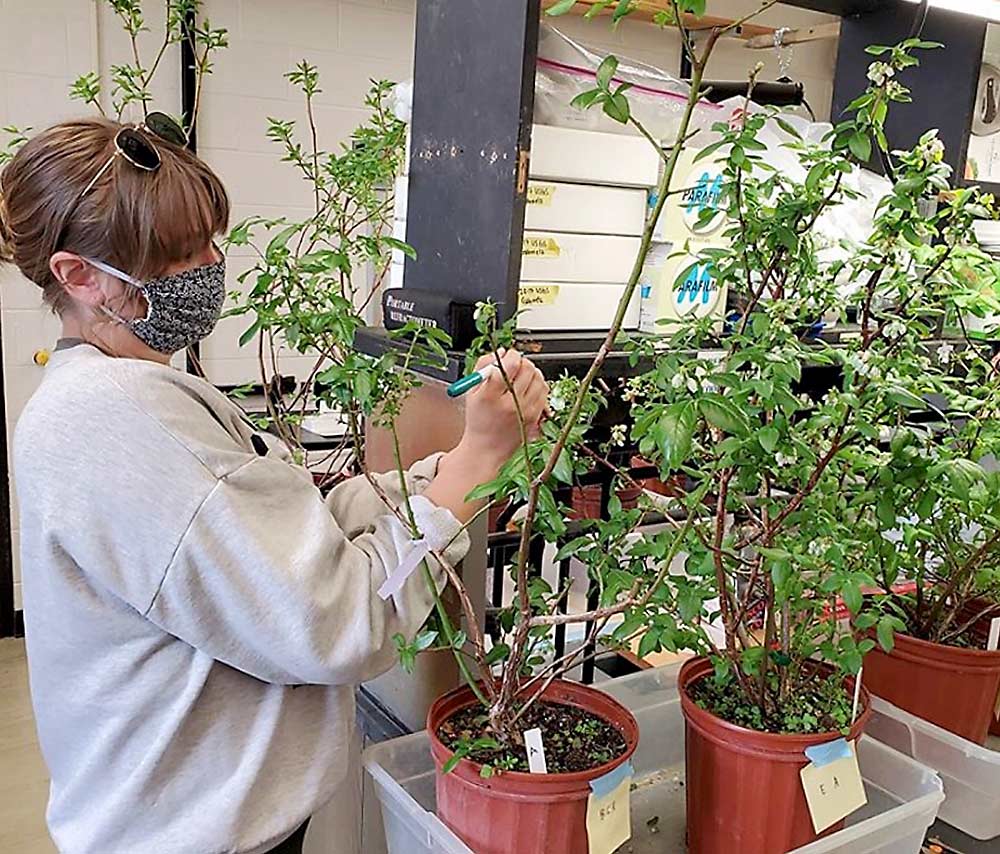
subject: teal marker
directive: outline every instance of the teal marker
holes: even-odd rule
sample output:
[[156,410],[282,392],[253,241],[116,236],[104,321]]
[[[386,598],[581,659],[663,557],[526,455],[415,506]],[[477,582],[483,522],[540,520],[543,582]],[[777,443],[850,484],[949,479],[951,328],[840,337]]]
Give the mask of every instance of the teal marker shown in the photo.
[[447,395],[452,398],[456,398],[461,396],[475,388],[487,380],[492,373],[498,370],[495,365],[489,365],[479,371],[476,371],[457,380],[447,387]]

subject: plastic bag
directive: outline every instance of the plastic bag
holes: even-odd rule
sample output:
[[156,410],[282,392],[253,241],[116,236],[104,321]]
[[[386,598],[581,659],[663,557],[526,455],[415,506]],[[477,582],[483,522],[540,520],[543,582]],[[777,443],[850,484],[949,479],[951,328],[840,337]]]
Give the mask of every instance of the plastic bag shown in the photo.
[[[607,116],[597,107],[585,111],[570,105],[577,95],[595,88],[596,71],[608,54],[578,43],[554,27],[543,25],[539,45],[535,93],[535,122],[542,124],[632,135],[638,133],[633,126],[621,124]],[[654,137],[669,145],[674,142],[690,91],[689,86],[656,67],[615,54],[619,61],[614,83],[631,83],[632,87],[627,93],[632,113]],[[718,107],[706,103],[698,106],[695,112],[709,122],[717,120]]]

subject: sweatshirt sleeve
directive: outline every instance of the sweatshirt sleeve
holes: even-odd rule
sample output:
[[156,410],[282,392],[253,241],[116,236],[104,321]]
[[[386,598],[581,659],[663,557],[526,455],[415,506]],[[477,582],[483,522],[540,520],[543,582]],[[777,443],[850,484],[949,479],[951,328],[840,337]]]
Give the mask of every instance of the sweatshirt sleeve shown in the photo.
[[[351,497],[361,486],[351,481],[326,505],[315,488],[285,462],[265,457],[252,460],[214,485],[191,519],[146,615],[167,631],[221,661],[265,681],[281,684],[358,684],[390,668],[395,661],[394,634],[412,637],[433,607],[433,595],[419,566],[387,601],[377,591],[414,547],[408,530],[378,502],[359,501],[351,508]],[[451,513],[416,495],[410,501],[424,540],[438,550],[450,544],[444,555],[454,565],[470,547],[468,537]],[[433,556],[426,558],[438,587],[443,584],[443,571]]]
[[[326,498],[327,506],[341,528],[350,537],[362,532],[373,518],[387,512],[384,501],[364,476],[357,476],[344,481],[332,490]],[[422,495],[436,475],[439,460],[445,455],[438,453],[416,463],[406,472],[406,492],[409,497]],[[397,472],[373,476],[390,502],[397,507],[403,505],[404,497]]]

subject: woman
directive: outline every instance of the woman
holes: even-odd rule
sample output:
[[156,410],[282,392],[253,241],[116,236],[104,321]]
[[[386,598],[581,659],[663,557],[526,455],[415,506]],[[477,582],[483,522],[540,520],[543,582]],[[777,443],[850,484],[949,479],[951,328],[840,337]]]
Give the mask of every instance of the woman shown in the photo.
[[[168,366],[171,355],[211,332],[224,299],[225,265],[212,240],[226,229],[229,210],[225,189],[204,162],[150,131],[94,118],[57,125],[27,142],[0,177],[3,231],[10,256],[62,319],[62,339],[16,430],[14,464],[21,514],[23,584],[31,687],[41,745],[52,779],[47,819],[58,848],[69,854],[207,854],[299,850],[308,818],[329,800],[352,802],[357,783],[348,772],[354,724],[353,687],[394,665],[394,634],[414,635],[432,608],[432,594],[419,571],[386,602],[376,592],[409,549],[410,536],[363,479],[349,480],[323,501],[305,471],[293,467],[273,442],[264,443],[234,405],[211,385]],[[518,422],[507,387],[496,375],[468,398],[465,433],[456,449],[413,466],[406,479],[423,536],[455,563],[469,546],[461,527],[479,508],[464,498],[476,484],[492,479],[519,444]],[[536,368],[511,351],[503,360],[529,424],[541,417],[548,389]],[[397,477],[381,480],[394,501],[403,501]],[[443,585],[442,567],[431,561],[437,585]]]

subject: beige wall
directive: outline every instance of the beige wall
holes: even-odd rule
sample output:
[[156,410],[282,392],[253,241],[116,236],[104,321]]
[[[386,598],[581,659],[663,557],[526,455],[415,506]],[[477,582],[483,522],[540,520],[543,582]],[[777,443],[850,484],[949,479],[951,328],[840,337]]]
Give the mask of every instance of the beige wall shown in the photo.
[[[316,117],[324,147],[335,148],[363,118],[362,102],[371,78],[406,79],[411,75],[415,0],[205,0],[205,11],[214,25],[229,28],[232,47],[220,54],[206,89],[199,130],[200,154],[223,176],[234,202],[234,221],[253,214],[298,217],[308,212],[308,189],[287,164],[280,163],[265,135],[265,116],[304,120],[303,103],[282,75],[305,58],[319,66],[324,92],[319,96]],[[110,64],[126,59],[129,44],[106,4],[91,0],[0,0],[0,124],[30,125],[37,129],[82,111],[67,95],[69,82],[84,71],[100,69],[106,79]],[[43,371],[31,361],[36,350],[51,346],[59,330],[53,318],[39,307],[38,289],[8,268],[0,270],[5,382],[9,428],[36,387]],[[612,33],[606,20],[591,22],[565,17],[560,24],[570,35],[678,73],[679,57],[677,40],[649,25],[629,21]],[[203,346],[203,361],[211,379],[220,384],[247,382],[257,374],[253,348],[236,346],[245,320],[226,320]],[[796,47],[791,75],[806,82],[808,98],[822,118],[828,115],[835,53],[832,41]],[[773,52],[750,52],[735,42],[722,46],[709,71],[717,77],[741,79],[759,59],[767,62],[766,76],[776,71]],[[167,56],[154,90],[157,105],[173,113],[180,110],[178,59],[174,52]],[[803,26],[830,19],[800,10],[774,9],[763,19],[773,26]],[[718,0],[709,4],[712,14],[735,15],[748,11],[757,0]],[[230,257],[230,286],[250,262],[247,253]],[[142,36],[147,56],[159,39],[155,30]],[[147,0],[150,21],[158,21],[162,3]],[[20,567],[15,557],[17,598],[20,603]],[[15,547],[19,538],[16,511],[13,520]],[[293,361],[286,368],[302,369],[306,361]]]

